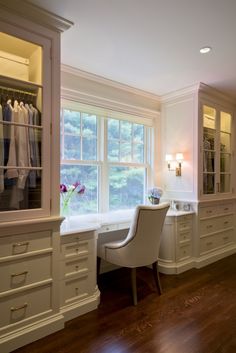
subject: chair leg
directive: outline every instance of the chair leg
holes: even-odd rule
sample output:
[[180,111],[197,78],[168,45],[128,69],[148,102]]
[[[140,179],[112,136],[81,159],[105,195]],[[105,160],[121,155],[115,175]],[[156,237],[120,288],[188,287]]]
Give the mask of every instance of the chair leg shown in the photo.
[[137,303],[137,292],[136,277],[136,268],[131,268],[131,275],[132,289],[133,303],[136,307]]
[[100,272],[101,258],[99,257],[97,257],[97,281],[98,283],[98,279]]
[[152,265],[154,278],[159,294],[162,294],[162,289],[159,275],[158,266],[158,261],[154,262]]

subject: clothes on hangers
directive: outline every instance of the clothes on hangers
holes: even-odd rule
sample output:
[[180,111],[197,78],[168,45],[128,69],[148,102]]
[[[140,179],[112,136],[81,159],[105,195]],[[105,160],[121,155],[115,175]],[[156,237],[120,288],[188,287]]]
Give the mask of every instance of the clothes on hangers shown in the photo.
[[[34,170],[30,170],[31,167],[40,167],[41,153],[41,142],[39,138],[39,129],[28,126],[35,125],[39,126],[39,120],[40,112],[32,105],[32,95],[28,96],[30,102],[27,102],[27,95],[23,96],[21,91],[19,94],[13,89],[14,93],[10,95],[14,100],[13,107],[10,99],[6,100],[9,94],[0,94],[2,104],[0,107],[0,165],[7,168],[0,168],[0,193],[6,189],[5,197],[7,197],[7,205],[3,206],[4,208],[19,209],[21,201],[25,200],[25,193],[29,188],[36,188],[38,184],[37,178],[40,177],[40,171]],[[26,98],[24,104],[22,97]],[[18,94],[20,100],[16,100]],[[13,122],[8,124],[4,122]]]

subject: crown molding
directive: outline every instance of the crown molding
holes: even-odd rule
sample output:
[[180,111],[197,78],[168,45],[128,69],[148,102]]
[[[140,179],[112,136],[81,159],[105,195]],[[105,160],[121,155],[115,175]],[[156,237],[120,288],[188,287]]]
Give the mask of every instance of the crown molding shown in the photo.
[[195,93],[199,90],[200,84],[198,83],[185,88],[174,91],[169,93],[162,96],[161,97],[161,103],[166,103],[170,101],[172,101],[176,99],[180,99],[186,97],[186,95],[191,95]]
[[0,5],[2,9],[9,11],[26,19],[36,23],[44,26],[50,29],[57,30],[58,32],[62,32],[70,28],[74,23],[66,19],[44,9],[31,3],[27,0],[11,0],[3,1],[5,0],[0,0]]
[[85,93],[81,91],[66,88],[62,87],[61,90],[61,98],[63,99],[75,101],[85,104],[99,107],[104,109],[105,108],[114,111],[118,111],[122,113],[129,114],[144,118],[151,120],[156,118],[160,116],[160,112],[158,111],[140,107],[109,99],[90,94]]
[[235,106],[236,104],[235,98],[232,97],[227,95],[220,91],[208,85],[201,82],[199,85],[199,90],[200,94],[205,94],[208,96],[210,96],[215,99],[219,99],[220,101],[224,101],[225,103],[232,104]]
[[135,95],[138,95],[149,99],[154,100],[160,103],[161,99],[162,98],[158,95],[139,89],[130,86],[122,83],[111,80],[95,74],[78,69],[64,64],[61,64],[61,71],[67,73],[71,74],[78,77],[82,78],[101,84],[112,87],[113,88],[125,91]]

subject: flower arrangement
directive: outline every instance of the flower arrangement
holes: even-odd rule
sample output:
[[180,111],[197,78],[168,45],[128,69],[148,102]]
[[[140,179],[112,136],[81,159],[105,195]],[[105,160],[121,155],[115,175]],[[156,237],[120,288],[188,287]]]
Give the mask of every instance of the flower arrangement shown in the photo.
[[159,204],[160,199],[163,193],[163,190],[159,187],[155,187],[151,188],[148,192],[148,197],[149,201],[153,204]]
[[81,195],[84,194],[86,187],[85,189],[85,185],[83,185],[78,181],[72,185],[60,184],[60,191],[62,202],[62,208],[61,212],[63,216],[64,215],[69,211],[69,207],[70,201],[73,196],[73,195],[77,194]]

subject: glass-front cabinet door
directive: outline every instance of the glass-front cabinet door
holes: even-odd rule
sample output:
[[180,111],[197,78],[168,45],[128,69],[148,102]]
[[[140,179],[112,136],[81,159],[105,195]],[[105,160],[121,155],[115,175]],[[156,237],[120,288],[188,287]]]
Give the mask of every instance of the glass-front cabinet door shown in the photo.
[[232,114],[208,105],[203,105],[203,130],[202,153],[203,151],[202,160],[202,171],[203,195],[217,195],[231,192],[232,157]]
[[39,214],[43,215],[43,209],[46,205],[43,195],[43,184],[45,181],[45,166],[48,164],[44,162],[43,153],[45,149],[44,143],[45,139],[43,136],[45,127],[44,121],[45,117],[43,110],[43,100],[45,95],[43,81],[45,74],[43,69],[44,55],[43,45],[37,44],[33,42],[16,37],[7,33],[0,32],[0,218],[8,220],[10,214],[14,214],[13,220],[20,218],[19,213],[23,214],[23,218],[30,218],[37,210]]

